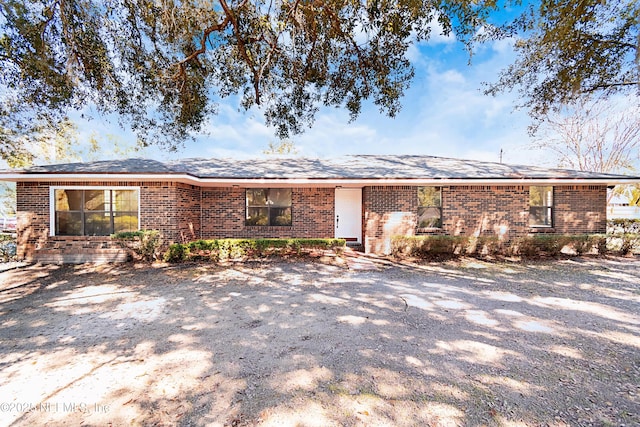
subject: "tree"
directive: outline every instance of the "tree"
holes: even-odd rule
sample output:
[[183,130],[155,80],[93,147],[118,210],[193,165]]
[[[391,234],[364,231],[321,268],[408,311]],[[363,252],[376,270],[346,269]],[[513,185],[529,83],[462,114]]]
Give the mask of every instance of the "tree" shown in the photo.
[[553,153],[558,160],[559,166],[577,170],[610,173],[621,173],[634,171],[640,160],[640,105],[629,105],[619,100],[608,100],[583,98],[557,112],[548,112],[533,130],[535,136],[534,147],[543,149]]
[[295,155],[299,154],[299,152],[295,145],[294,141],[286,140],[282,140],[277,143],[269,142],[267,150],[263,150],[263,154],[276,155]]
[[78,126],[68,118],[63,118],[59,123],[42,126],[38,125],[34,126],[33,131],[29,136],[23,135],[17,138],[23,149],[12,152],[6,159],[8,165],[13,168],[21,168],[30,166],[34,164],[47,164],[76,161],[88,161],[106,157],[125,157],[138,150],[137,146],[122,141],[116,136],[108,134],[102,135],[92,132],[85,141],[80,141],[80,136],[78,132]]
[[16,201],[16,187],[15,183],[0,182],[0,217],[7,215],[10,216],[15,215],[17,210]]
[[[548,112],[531,131],[536,137],[533,146],[554,154],[558,161],[559,166],[577,170],[610,173],[626,173],[636,171],[640,160],[640,104],[627,105],[624,101],[585,97],[557,112]],[[615,186],[610,196],[617,194],[628,198],[631,205],[638,205],[639,185]]]
[[517,58],[513,64],[501,72],[498,82],[488,85],[486,93],[494,95],[506,90],[519,89],[523,100],[522,106],[528,108],[534,119],[541,119],[551,110],[557,111],[586,95],[609,96],[620,93],[633,97],[640,96],[640,3],[636,0],[615,0],[611,1],[593,0],[541,0],[513,23],[490,33],[491,37],[516,37],[515,47]]
[[0,107],[0,154],[5,158],[25,152],[21,137],[46,124],[55,127],[64,120],[70,110],[86,111],[86,107],[94,108],[98,113],[117,113],[121,121],[130,125],[143,145],[152,143],[172,147],[200,130],[205,119],[215,111],[215,100],[239,94],[243,108],[261,107],[268,125],[274,125],[280,138],[297,133],[312,122],[319,105],[345,107],[354,118],[359,114],[363,100],[371,99],[384,113],[394,116],[400,108],[400,100],[413,75],[413,69],[405,54],[411,43],[428,38],[435,20],[447,35],[453,31],[458,39],[470,46],[472,37],[498,7],[496,0],[444,0],[437,2],[414,0],[161,0],[32,0],[3,0],[0,4],[0,60],[3,103]]

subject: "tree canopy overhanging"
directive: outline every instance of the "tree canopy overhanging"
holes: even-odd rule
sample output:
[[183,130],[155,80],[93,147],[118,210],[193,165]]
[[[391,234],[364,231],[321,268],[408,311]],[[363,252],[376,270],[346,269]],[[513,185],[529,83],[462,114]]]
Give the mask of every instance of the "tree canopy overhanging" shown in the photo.
[[606,2],[595,0],[535,2],[518,20],[499,27],[489,24],[502,9],[522,2],[515,0],[225,0],[0,0],[0,157],[6,159],[30,156],[25,138],[44,138],[73,111],[95,110],[98,114],[113,114],[135,131],[142,145],[155,144],[171,148],[199,130],[209,115],[216,113],[216,101],[238,94],[245,109],[259,104],[268,125],[272,125],[281,139],[300,132],[312,123],[320,105],[343,107],[356,118],[364,100],[370,100],[389,116],[396,115],[414,72],[406,53],[412,43],[428,39],[433,28],[438,28],[470,47],[479,39],[524,35],[516,45],[518,59],[487,92],[492,94],[519,86],[524,101],[534,114],[543,112],[555,103],[568,101],[583,91],[639,90],[640,56],[638,28],[639,7],[634,0]]
[[240,94],[244,108],[260,104],[268,124],[274,125],[280,138],[297,133],[312,122],[319,105],[345,107],[354,118],[360,111],[363,100],[370,99],[391,117],[399,110],[401,98],[413,75],[413,69],[405,54],[412,41],[428,38],[434,21],[438,22],[445,33],[454,32],[459,40],[468,41],[496,7],[495,0],[424,2],[420,0],[112,0],[2,0],[1,7],[0,64],[4,70],[0,78],[4,88],[1,112],[3,147],[5,154],[20,149],[18,136],[27,130],[61,120],[69,110],[91,106],[101,113],[115,113],[132,127],[143,143],[157,143],[171,146],[200,128],[207,116],[216,112],[213,100]]
[[527,108],[534,120],[543,120],[549,111],[560,111],[564,106],[579,102],[586,96],[608,97],[615,94],[623,94],[640,99],[640,3],[636,0],[542,0],[528,7],[526,11],[511,24],[502,29],[502,37],[516,36],[515,47],[517,58],[514,63],[500,73],[498,81],[488,85],[486,93],[495,95],[510,89],[518,89],[521,96],[521,106]]

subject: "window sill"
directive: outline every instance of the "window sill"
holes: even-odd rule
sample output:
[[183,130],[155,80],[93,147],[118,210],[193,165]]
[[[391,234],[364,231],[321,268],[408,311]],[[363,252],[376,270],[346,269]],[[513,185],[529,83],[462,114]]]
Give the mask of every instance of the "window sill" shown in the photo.
[[555,233],[555,228],[551,226],[529,226],[529,232],[532,233]]
[[424,234],[439,234],[443,232],[443,229],[440,227],[421,227],[423,228],[418,228],[416,229],[416,233],[417,235]]
[[61,240],[62,241],[67,240],[71,241],[80,239],[85,240],[97,240],[95,241],[104,240],[111,240],[110,235],[98,236],[100,235],[49,235],[49,239]]
[[247,229],[255,229],[259,230],[270,229],[292,229],[292,225],[245,225],[246,230]]

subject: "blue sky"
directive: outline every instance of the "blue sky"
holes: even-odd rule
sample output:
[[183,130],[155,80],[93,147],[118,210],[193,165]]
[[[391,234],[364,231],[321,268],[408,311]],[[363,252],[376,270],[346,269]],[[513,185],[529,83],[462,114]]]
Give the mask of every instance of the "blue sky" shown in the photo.
[[[300,156],[327,157],[349,154],[420,154],[499,162],[501,149],[504,163],[556,165],[540,153],[529,150],[531,140],[527,133],[530,120],[525,111],[513,111],[517,101],[517,93],[506,93],[494,98],[482,94],[482,82],[493,82],[497,79],[499,71],[511,63],[515,57],[510,41],[491,42],[478,47],[469,66],[469,56],[463,45],[455,40],[454,36],[443,36],[437,27],[429,40],[411,48],[409,55],[416,72],[412,85],[402,100],[403,108],[395,118],[390,118],[379,112],[376,106],[366,102],[358,119],[350,123],[348,113],[342,109],[322,108],[318,114],[314,126],[303,134],[292,137]],[[207,135],[200,136],[176,152],[166,152],[154,147],[130,155],[165,160],[188,157],[226,157],[243,158],[261,156],[270,143],[278,141],[272,128],[265,126],[261,111],[257,108],[245,112],[239,108],[237,99],[231,97],[218,106],[219,114],[212,116],[205,125]],[[96,118],[87,123],[80,122],[80,140],[87,140],[92,133],[102,136],[111,135],[123,145],[132,145],[136,139],[134,135],[101,118]],[[104,142],[105,151],[100,158],[114,158]]]
[[[526,127],[531,122],[525,111],[513,111],[517,101],[517,93],[506,93],[494,98],[482,93],[482,82],[494,82],[501,70],[514,60],[514,53],[509,41],[494,42],[481,46],[468,65],[469,55],[454,38],[435,34],[430,41],[411,49],[410,58],[416,70],[416,75],[402,102],[403,108],[395,118],[390,118],[379,112],[376,106],[366,102],[358,119],[350,123],[348,113],[342,109],[322,108],[317,116],[314,126],[303,134],[291,138],[301,156],[326,157],[348,154],[422,154],[499,162],[501,148],[504,163],[539,164],[543,157],[527,148],[530,142]],[[146,149],[133,155],[167,160],[182,157],[249,157],[262,156],[269,143],[278,141],[272,128],[265,126],[260,110],[255,108],[247,112],[240,110],[236,100],[232,98],[219,105],[219,114],[211,117],[204,127],[208,133],[187,144],[177,152],[164,152],[156,148]],[[97,118],[81,127],[81,139],[86,139],[92,131],[100,135],[112,134],[125,144],[135,141],[135,137],[103,119]]]

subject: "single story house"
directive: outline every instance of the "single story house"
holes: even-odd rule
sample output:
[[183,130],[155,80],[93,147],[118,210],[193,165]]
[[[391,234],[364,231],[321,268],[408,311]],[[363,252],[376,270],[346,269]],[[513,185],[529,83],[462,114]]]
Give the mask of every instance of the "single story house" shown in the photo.
[[123,254],[109,236],[114,232],[143,229],[159,229],[165,244],[215,238],[299,237],[314,238],[340,237],[370,253],[389,253],[391,236],[435,233],[453,235],[496,235],[507,240],[532,233],[602,233],[606,231],[607,187],[617,184],[640,182],[637,177],[414,155],[356,155],[331,159],[265,157],[251,160],[193,159],[165,162],[143,159],[133,159],[61,164],[0,172],[0,180],[17,182],[18,256],[26,260],[46,262],[78,262],[90,260],[116,260]]

